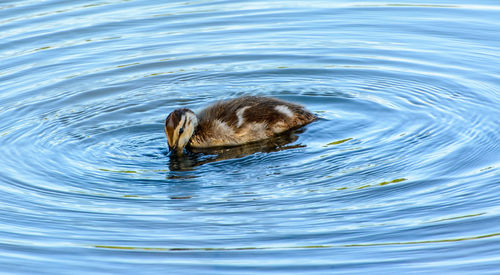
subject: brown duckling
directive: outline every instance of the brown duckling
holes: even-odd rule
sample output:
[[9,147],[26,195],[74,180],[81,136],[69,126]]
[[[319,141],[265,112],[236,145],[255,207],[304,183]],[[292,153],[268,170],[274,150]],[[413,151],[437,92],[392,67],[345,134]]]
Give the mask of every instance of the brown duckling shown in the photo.
[[170,113],[165,121],[165,131],[168,141],[169,150],[175,150],[180,156],[186,146],[194,148],[206,148],[224,146],[236,146],[269,138],[275,135],[307,124],[315,120],[316,116],[299,105],[274,98],[255,96],[246,96],[218,102],[202,110],[197,115],[189,109],[177,109]]

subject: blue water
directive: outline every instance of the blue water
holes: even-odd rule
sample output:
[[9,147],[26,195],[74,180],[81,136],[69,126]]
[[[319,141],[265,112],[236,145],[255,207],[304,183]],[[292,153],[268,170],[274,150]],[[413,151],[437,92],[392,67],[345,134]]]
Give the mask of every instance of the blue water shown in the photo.
[[[0,271],[6,274],[307,274],[378,274],[399,273],[498,274],[500,267],[500,6],[497,1],[311,1],[55,1],[5,1],[0,2]],[[206,156],[175,163],[168,155],[162,121],[174,108],[187,107],[198,110],[212,102],[242,95],[265,95],[301,103],[321,118],[295,134],[296,138],[280,149],[220,158]]]

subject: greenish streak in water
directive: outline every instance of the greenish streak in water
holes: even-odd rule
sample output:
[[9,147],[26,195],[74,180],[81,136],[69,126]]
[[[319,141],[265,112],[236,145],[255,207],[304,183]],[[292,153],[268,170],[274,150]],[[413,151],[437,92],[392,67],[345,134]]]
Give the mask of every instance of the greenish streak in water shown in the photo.
[[136,247],[116,246],[96,245],[93,247],[102,249],[121,250],[146,251],[156,251],[160,252],[165,251],[221,251],[254,250],[272,250],[295,249],[320,249],[336,247],[355,247],[378,246],[403,245],[413,245],[437,243],[452,242],[459,242],[491,238],[500,236],[500,233],[494,233],[492,234],[478,236],[466,237],[454,239],[437,240],[419,241],[398,242],[392,243],[381,243],[359,244],[331,245],[320,245],[285,247],[247,247],[225,248],[171,248],[149,247]]

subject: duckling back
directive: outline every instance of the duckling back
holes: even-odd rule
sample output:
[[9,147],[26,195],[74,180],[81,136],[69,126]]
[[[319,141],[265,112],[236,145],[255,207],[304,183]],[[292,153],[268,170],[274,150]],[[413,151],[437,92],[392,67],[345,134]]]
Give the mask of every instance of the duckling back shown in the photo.
[[314,121],[317,117],[300,105],[273,98],[252,96],[247,96],[218,102],[201,111],[198,115],[199,124],[190,141],[190,146],[195,147],[203,147],[226,146],[238,145],[261,140],[268,138],[291,129],[300,127]]

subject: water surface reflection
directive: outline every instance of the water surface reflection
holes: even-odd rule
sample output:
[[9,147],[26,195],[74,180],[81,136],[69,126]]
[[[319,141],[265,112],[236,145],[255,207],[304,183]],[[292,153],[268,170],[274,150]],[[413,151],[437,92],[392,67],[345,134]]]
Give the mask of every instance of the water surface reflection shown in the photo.
[[[164,3],[141,0],[90,3],[29,0],[0,2],[0,242],[0,267],[9,274],[60,274],[62,269],[84,274],[95,273],[255,274],[354,273],[380,274],[409,273],[495,274],[498,269],[500,145],[499,46],[499,6],[491,1],[473,4],[452,0],[437,4],[419,2],[329,1],[171,1]],[[303,105],[322,118],[300,129],[261,143],[191,153],[181,157],[169,156],[163,129],[165,116],[172,110],[185,107],[201,109],[213,102],[245,95],[272,96]]]

